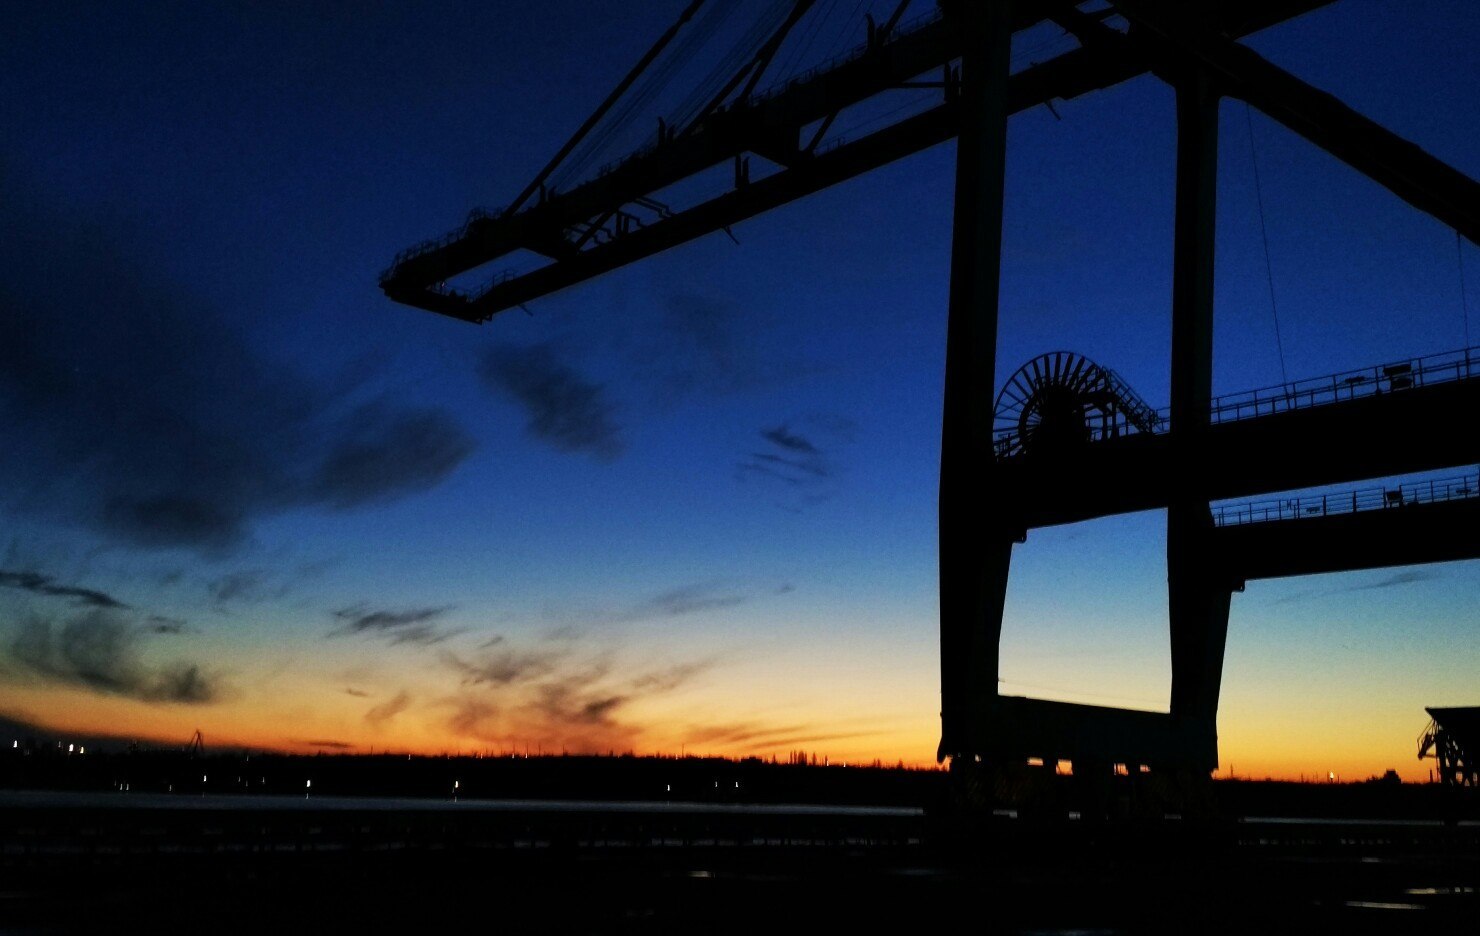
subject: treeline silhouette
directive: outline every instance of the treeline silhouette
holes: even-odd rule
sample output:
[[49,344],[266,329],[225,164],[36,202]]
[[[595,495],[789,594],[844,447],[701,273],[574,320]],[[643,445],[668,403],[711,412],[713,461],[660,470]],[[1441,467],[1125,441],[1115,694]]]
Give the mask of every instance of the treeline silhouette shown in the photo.
[[402,754],[297,754],[144,749],[80,752],[46,745],[0,750],[0,788],[103,792],[235,795],[358,796],[481,799],[525,799],[735,802],[754,803],[821,802],[845,805],[920,805],[937,795],[946,775],[939,770],[877,765],[856,766],[796,755],[784,761],[701,756],[567,755],[426,756]]
[[[451,800],[462,799],[741,803],[754,804],[809,803],[838,805],[930,807],[951,797],[951,779],[945,770],[877,765],[847,765],[795,754],[784,761],[704,756],[522,755],[295,754],[143,748],[80,752],[46,743],[0,749],[0,789],[227,796],[392,797]],[[1217,814],[1239,816],[1414,818],[1477,812],[1477,797],[1431,784],[1403,784],[1394,782],[1306,783],[1265,780],[1216,780],[1210,784]],[[1046,803],[1072,808],[1072,777],[1044,776]]]

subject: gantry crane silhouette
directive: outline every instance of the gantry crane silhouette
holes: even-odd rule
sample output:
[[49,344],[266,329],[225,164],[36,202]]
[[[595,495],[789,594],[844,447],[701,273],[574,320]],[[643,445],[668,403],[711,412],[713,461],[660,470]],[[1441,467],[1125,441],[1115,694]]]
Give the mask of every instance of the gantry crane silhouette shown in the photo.
[[[399,254],[379,284],[397,302],[473,323],[782,205],[954,137],[957,141],[939,500],[942,732],[938,755],[956,765],[1073,761],[1076,774],[1126,765],[1206,777],[1218,764],[1216,718],[1231,597],[1249,579],[1480,556],[1478,478],[1461,477],[1424,491],[1414,485],[1334,496],[1212,509],[1216,501],[1469,465],[1480,460],[1480,439],[1472,420],[1480,402],[1480,358],[1468,350],[1217,399],[1211,396],[1214,228],[1220,98],[1239,98],[1472,241],[1480,241],[1480,188],[1475,181],[1247,48],[1238,39],[1328,4],[1328,0],[965,0],[897,4],[882,23],[869,19],[865,44],[774,88],[762,89],[779,51],[815,5],[809,0],[782,3],[720,86],[680,120],[659,125],[651,141],[566,191],[551,185],[552,175],[684,30],[696,28],[705,0],[694,0],[547,166],[501,211],[475,210],[458,230]],[[995,369],[1006,134],[1011,114],[1106,88],[1149,72],[1174,87],[1177,128],[1170,408],[1154,411],[1109,369],[1063,351],[1037,358],[996,391]],[[998,645],[1012,549],[1034,528],[1150,509],[1166,510],[1172,687],[1168,713],[1144,712],[1001,695],[998,690]],[[934,89],[934,105],[856,136],[828,138],[839,112],[901,88]],[[1012,36],[1048,21],[1075,39],[1075,48],[1013,71]],[[684,205],[659,199],[677,183],[729,165],[722,193]],[[537,269],[509,270],[475,287],[456,284],[458,276],[517,255],[543,258]]]

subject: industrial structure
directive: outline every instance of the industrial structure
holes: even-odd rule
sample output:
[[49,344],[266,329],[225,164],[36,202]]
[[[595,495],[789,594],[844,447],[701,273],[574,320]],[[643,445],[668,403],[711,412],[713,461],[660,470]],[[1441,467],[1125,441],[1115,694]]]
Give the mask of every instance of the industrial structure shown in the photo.
[[1440,781],[1447,785],[1480,788],[1480,707],[1446,708],[1426,708],[1432,719],[1418,739],[1418,759],[1432,757],[1438,762]]
[[[391,299],[472,323],[746,219],[954,137],[957,141],[939,508],[942,722],[939,756],[961,765],[1073,760],[1076,772],[1125,764],[1205,776],[1218,765],[1216,719],[1231,595],[1252,579],[1480,556],[1476,477],[1226,507],[1215,502],[1471,465],[1480,460],[1480,432],[1456,431],[1457,415],[1480,413],[1480,355],[1467,350],[1221,398],[1212,397],[1214,226],[1220,98],[1239,98],[1471,240],[1480,242],[1480,184],[1251,51],[1239,38],[1328,4],[1329,0],[996,0],[896,4],[883,22],[869,21],[864,45],[766,91],[762,84],[784,45],[815,5],[809,0],[780,3],[773,23],[760,23],[700,103],[659,124],[652,139],[595,175],[561,190],[550,179],[685,31],[705,28],[704,0],[695,0],[538,176],[504,210],[472,212],[463,227],[400,254],[380,281]],[[995,370],[1006,134],[1011,114],[1114,85],[1149,72],[1175,88],[1177,121],[1170,408],[1154,410],[1109,369],[1067,352],[1044,354],[1010,377],[998,394]],[[1142,712],[999,695],[998,647],[1012,548],[1036,528],[1150,509],[1166,510],[1172,688],[1169,713]],[[903,88],[932,90],[933,105],[853,138],[828,136],[840,112]],[[1015,32],[1054,22],[1076,40],[1074,48],[1014,71],[1010,50]],[[669,196],[685,181],[716,169],[726,178],[720,195],[680,205]],[[510,268],[481,283],[463,285],[472,270],[520,257],[539,257],[535,269]],[[1402,444],[1374,444],[1371,426],[1405,426]]]

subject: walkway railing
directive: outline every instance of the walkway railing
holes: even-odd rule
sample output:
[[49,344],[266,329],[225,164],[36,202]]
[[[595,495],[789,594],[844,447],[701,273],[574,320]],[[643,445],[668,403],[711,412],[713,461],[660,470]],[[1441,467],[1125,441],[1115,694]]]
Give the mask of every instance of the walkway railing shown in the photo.
[[[1401,360],[1366,368],[1215,397],[1210,406],[1210,420],[1214,425],[1406,391],[1414,388],[1443,384],[1480,376],[1480,346],[1472,348]],[[1127,424],[1104,425],[1096,416],[1086,422],[1087,437],[1092,442],[1138,434],[1146,430]],[[994,431],[994,446],[999,457],[1010,457],[1019,453],[1015,430]],[[1171,427],[1170,406],[1154,410],[1155,420],[1151,431],[1158,434],[1166,432]]]
[[1213,400],[1211,414],[1214,424],[1318,406],[1480,376],[1480,348],[1471,348],[1393,362],[1373,367],[1217,397]]
[[1216,506],[1212,508],[1214,523],[1220,527],[1260,522],[1303,519],[1384,509],[1400,509],[1406,506],[1473,499],[1480,495],[1480,471],[1466,475],[1401,484],[1395,487],[1372,487],[1337,493],[1266,500],[1240,504]]

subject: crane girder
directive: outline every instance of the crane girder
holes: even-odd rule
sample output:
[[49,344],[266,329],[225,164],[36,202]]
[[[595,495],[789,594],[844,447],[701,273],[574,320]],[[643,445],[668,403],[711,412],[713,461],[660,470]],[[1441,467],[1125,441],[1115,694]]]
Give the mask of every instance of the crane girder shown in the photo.
[[[948,14],[891,37],[820,73],[795,80],[779,90],[712,113],[689,131],[664,139],[568,192],[545,193],[539,201],[517,212],[498,215],[476,213],[454,234],[404,253],[380,279],[390,299],[470,322],[483,322],[494,314],[731,225],[954,137],[960,120],[949,80],[941,103],[861,137],[816,150],[798,144],[806,127],[948,64],[961,54],[959,35]],[[1011,113],[1108,87],[1151,70],[1158,62],[1142,45],[1125,42],[1091,42],[1013,74],[1009,88]],[[738,178],[732,190],[691,207],[642,216],[642,201],[683,180],[753,153],[782,167],[755,182]],[[1332,0],[1210,0],[1201,7],[1210,29],[1235,38],[1327,4]],[[446,285],[450,279],[522,249],[541,255],[551,262],[519,275],[505,274],[482,289],[464,293]],[[1013,27],[1020,30],[1075,8],[1065,0],[1025,0],[1018,4]],[[621,211],[627,221],[609,230],[605,225]]]

